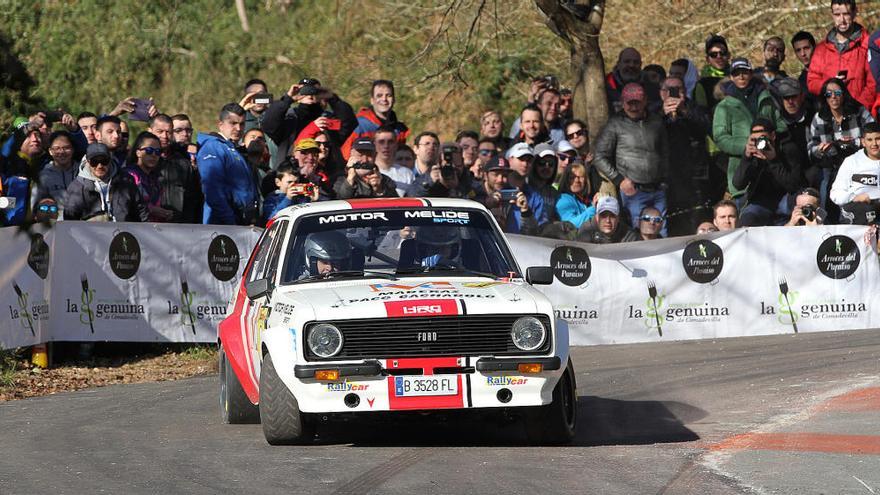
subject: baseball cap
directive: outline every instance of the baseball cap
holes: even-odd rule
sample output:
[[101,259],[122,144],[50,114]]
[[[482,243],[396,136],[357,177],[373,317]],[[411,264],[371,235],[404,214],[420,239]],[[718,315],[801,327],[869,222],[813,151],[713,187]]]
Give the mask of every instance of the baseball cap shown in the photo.
[[541,143],[535,146],[534,151],[535,155],[540,157],[549,156],[555,156],[556,153],[552,145],[545,143]]
[[352,146],[352,148],[358,151],[362,151],[375,152],[375,146],[372,139],[363,137],[355,140]]
[[644,89],[640,84],[636,83],[627,83],[624,87],[621,93],[621,99],[624,103],[628,101],[639,100],[645,100],[646,97]]
[[534,156],[534,151],[526,142],[520,142],[515,144],[510,148],[506,154],[506,156],[508,159],[512,157],[520,158],[524,156],[529,155]]
[[616,198],[609,196],[603,196],[598,200],[596,210],[596,214],[597,216],[604,212],[611,212],[615,215],[619,215],[619,204]]
[[722,44],[725,48],[729,50],[728,45],[726,40],[722,35],[714,34],[709,36],[706,40],[705,45],[705,51],[707,55],[712,47],[718,44]]
[[753,67],[747,58],[741,57],[737,57],[732,60],[731,64],[730,69],[731,74],[739,70],[745,70],[752,71]]
[[314,138],[304,138],[296,143],[295,147],[295,151],[301,151],[318,150],[319,146]]
[[576,151],[576,148],[567,140],[561,140],[556,147],[556,153],[565,153],[571,151]]
[[491,171],[504,171],[508,172],[511,170],[509,164],[505,158],[495,156],[483,165],[482,170],[487,173]]
[[798,80],[790,77],[777,79],[772,82],[771,85],[781,97],[787,97],[796,96],[802,93],[802,91]]
[[105,157],[109,159],[111,156],[109,150],[106,145],[102,143],[97,142],[88,145],[86,152],[86,157],[87,161],[91,162],[95,158],[101,157]]

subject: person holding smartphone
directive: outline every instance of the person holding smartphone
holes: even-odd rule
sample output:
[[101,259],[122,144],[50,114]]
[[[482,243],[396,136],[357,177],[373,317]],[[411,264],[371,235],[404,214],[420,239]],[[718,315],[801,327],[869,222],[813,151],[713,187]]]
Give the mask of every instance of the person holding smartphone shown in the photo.
[[831,30],[815,48],[809,66],[807,78],[808,90],[815,96],[822,98],[822,86],[830,78],[837,78],[843,80],[851,95],[866,108],[871,109],[875,103],[876,93],[876,82],[869,67],[869,33],[864,27],[855,21],[858,12],[856,0],[831,0],[830,12],[833,23]]

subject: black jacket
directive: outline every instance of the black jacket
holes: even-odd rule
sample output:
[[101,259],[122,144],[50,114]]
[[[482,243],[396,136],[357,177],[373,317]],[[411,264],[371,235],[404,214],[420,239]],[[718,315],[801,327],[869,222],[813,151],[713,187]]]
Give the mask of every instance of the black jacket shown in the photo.
[[669,150],[669,166],[667,174],[667,183],[669,187],[667,194],[670,209],[686,208],[702,204],[709,198],[709,178],[711,161],[707,146],[707,137],[711,129],[711,123],[704,109],[690,100],[686,104],[686,111],[674,119],[667,115],[663,117],[668,136]]
[[202,223],[202,205],[204,201],[197,169],[192,167],[189,157],[185,149],[173,143],[167,157],[162,159],[159,166],[160,174],[161,196],[160,205],[175,212],[172,222],[179,223]]
[[599,230],[594,220],[582,226],[577,235],[576,241],[597,244],[607,244],[631,242],[642,240],[639,233],[633,229],[629,228],[628,224],[621,218],[615,231],[609,236]]
[[368,184],[359,178],[355,178],[355,185],[351,186],[347,181],[345,176],[339,176],[336,181],[333,188],[336,195],[337,199],[349,199],[364,198],[387,197],[398,197],[396,190],[396,184],[391,178],[381,173],[383,191],[381,195],[377,195]]
[[746,199],[749,204],[753,203],[775,211],[780,201],[785,194],[795,192],[806,184],[802,173],[806,165],[802,162],[801,153],[797,146],[786,134],[779,137],[774,145],[776,149],[776,156],[772,161],[762,160],[755,157],[743,157],[733,176],[733,185],[739,189],[746,189]]
[[[139,190],[131,176],[127,172],[117,170],[114,165],[110,172],[112,177],[109,183],[110,211],[116,222],[144,222],[148,220],[148,209]],[[64,220],[86,220],[108,212],[96,185],[97,180],[87,165],[68,187],[64,203]]]
[[266,135],[270,137],[277,146],[277,155],[281,157],[287,156],[291,145],[303,128],[321,115],[322,109],[319,104],[307,105],[300,104],[292,108],[293,100],[285,93],[282,98],[271,103],[264,113],[262,121],[262,129]]

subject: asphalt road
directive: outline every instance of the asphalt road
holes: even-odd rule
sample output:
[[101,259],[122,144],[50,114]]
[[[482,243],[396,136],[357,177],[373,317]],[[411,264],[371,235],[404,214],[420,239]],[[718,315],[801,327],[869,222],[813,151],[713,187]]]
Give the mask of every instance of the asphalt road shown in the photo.
[[729,494],[734,493],[880,493],[880,384],[880,330],[578,348],[573,351],[579,394],[579,430],[574,445],[556,448],[524,446],[524,435],[517,423],[410,418],[403,422],[371,421],[336,425],[311,446],[271,447],[264,442],[259,425],[230,426],[219,423],[216,376],[172,382],[117,386],[0,404],[0,494],[307,493],[311,494],[360,493],[394,494],[475,493]]

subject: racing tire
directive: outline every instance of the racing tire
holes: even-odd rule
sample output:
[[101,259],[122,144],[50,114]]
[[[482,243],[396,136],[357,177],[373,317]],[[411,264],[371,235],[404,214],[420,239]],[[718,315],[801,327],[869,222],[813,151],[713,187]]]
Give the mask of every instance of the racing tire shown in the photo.
[[524,419],[527,437],[531,443],[541,445],[561,445],[570,443],[574,439],[577,423],[577,397],[575,376],[573,366],[569,359],[567,367],[553,391],[551,404],[534,408],[527,412]]
[[222,423],[229,424],[256,424],[260,422],[259,406],[252,404],[250,400],[245,393],[236,375],[230,365],[224,349],[221,343],[219,353],[220,394],[219,398]]
[[263,431],[266,441],[271,445],[287,445],[307,443],[313,440],[315,431],[314,425],[305,414],[301,413],[296,398],[282,381],[278,375],[270,354],[266,354],[262,363],[260,377],[260,403],[259,412]]

